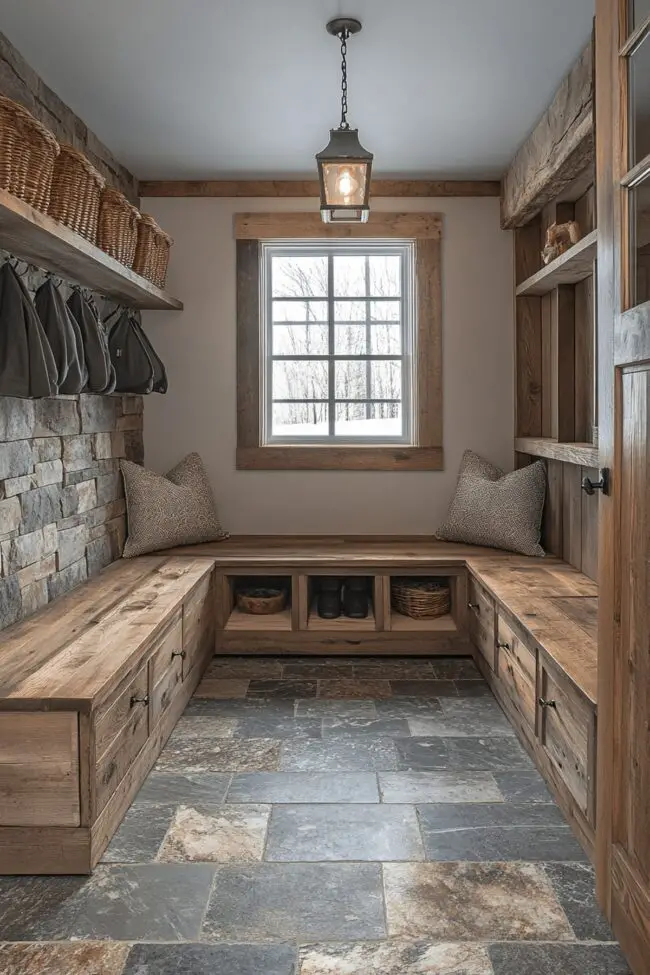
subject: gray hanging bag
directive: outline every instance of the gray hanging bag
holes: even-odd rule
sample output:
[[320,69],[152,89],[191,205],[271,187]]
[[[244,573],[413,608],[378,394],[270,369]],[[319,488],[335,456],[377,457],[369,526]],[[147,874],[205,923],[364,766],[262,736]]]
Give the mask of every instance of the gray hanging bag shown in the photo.
[[46,336],[29,294],[12,266],[7,262],[0,269],[0,395],[27,398],[49,397],[57,394],[58,369]]
[[87,373],[83,352],[83,347],[78,327],[70,314],[59,290],[49,277],[36,292],[34,303],[35,308],[53,353],[57,368],[59,394],[77,394],[81,392],[87,380]]
[[152,392],[154,380],[154,368],[146,347],[137,329],[133,327],[133,321],[128,311],[124,311],[111,330],[109,337],[109,351],[116,375],[115,391],[119,393],[146,394]]
[[86,299],[79,289],[75,288],[69,298],[67,304],[68,310],[79,328],[81,336],[88,376],[85,392],[98,394],[113,392],[115,377],[111,362],[105,330],[92,303]]
[[164,364],[156,352],[141,325],[135,318],[132,318],[132,324],[138,333],[148,353],[154,369],[154,378],[152,391],[163,394],[167,392],[168,387],[168,383],[166,371]]

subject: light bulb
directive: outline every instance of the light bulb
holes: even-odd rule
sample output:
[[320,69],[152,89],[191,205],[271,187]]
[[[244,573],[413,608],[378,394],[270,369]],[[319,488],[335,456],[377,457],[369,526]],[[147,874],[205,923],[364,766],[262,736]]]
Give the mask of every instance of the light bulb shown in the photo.
[[348,203],[357,190],[359,185],[357,180],[355,180],[351,172],[348,168],[343,168],[337,181],[338,185],[337,188],[339,193],[343,196],[345,203]]

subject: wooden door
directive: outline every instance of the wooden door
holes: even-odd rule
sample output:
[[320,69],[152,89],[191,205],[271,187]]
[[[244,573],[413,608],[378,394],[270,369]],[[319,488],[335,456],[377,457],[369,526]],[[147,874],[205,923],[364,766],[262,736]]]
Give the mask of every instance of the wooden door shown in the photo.
[[611,494],[603,498],[600,509],[597,872],[599,896],[636,975],[647,975],[650,953],[650,307],[647,297],[645,248],[650,214],[650,5],[642,0],[596,0],[596,109],[599,249],[598,255],[600,464],[611,469]]

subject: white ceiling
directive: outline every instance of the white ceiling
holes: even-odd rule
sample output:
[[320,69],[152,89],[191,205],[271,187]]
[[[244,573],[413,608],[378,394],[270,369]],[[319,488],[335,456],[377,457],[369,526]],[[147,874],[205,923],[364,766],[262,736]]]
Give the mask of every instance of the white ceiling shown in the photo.
[[313,155],[326,144],[330,127],[339,124],[339,42],[325,33],[325,21],[342,13],[362,18],[364,31],[349,42],[350,123],[359,127],[361,140],[375,155],[375,172],[392,176],[499,177],[550,99],[556,87],[590,35],[595,0],[296,0],[0,0],[0,28],[46,81],[139,178],[222,178],[235,175],[266,176],[314,175]]

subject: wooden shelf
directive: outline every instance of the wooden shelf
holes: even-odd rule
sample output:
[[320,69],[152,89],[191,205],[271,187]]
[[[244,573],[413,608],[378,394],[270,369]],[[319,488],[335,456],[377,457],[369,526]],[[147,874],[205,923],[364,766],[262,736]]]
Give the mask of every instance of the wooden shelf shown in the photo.
[[131,307],[142,309],[167,310],[182,310],[182,303],[121,264],[75,232],[25,203],[6,191],[0,189],[0,246],[19,258]]
[[238,608],[234,608],[225,626],[225,631],[249,631],[262,632],[291,631],[292,627],[291,616],[291,611],[288,607],[278,613],[262,615],[242,613]]
[[517,297],[534,296],[540,296],[548,293],[560,285],[565,284],[576,284],[593,274],[593,263],[597,256],[598,231],[594,230],[563,254],[538,272],[520,284],[516,290]]
[[582,443],[565,443],[549,438],[516,438],[515,443],[515,451],[533,456],[546,458],[597,469],[599,462],[599,454],[598,447],[592,444]]
[[393,632],[405,631],[414,632],[433,632],[437,633],[448,632],[457,632],[457,626],[451,614],[447,614],[443,616],[429,619],[415,619],[401,614],[393,610],[390,619],[390,627]]
[[376,626],[373,607],[371,602],[370,604],[368,617],[361,619],[353,619],[342,615],[335,619],[323,619],[318,616],[316,602],[314,601],[311,607],[310,614],[308,619],[307,630],[317,632],[342,632],[365,631],[375,631]]

